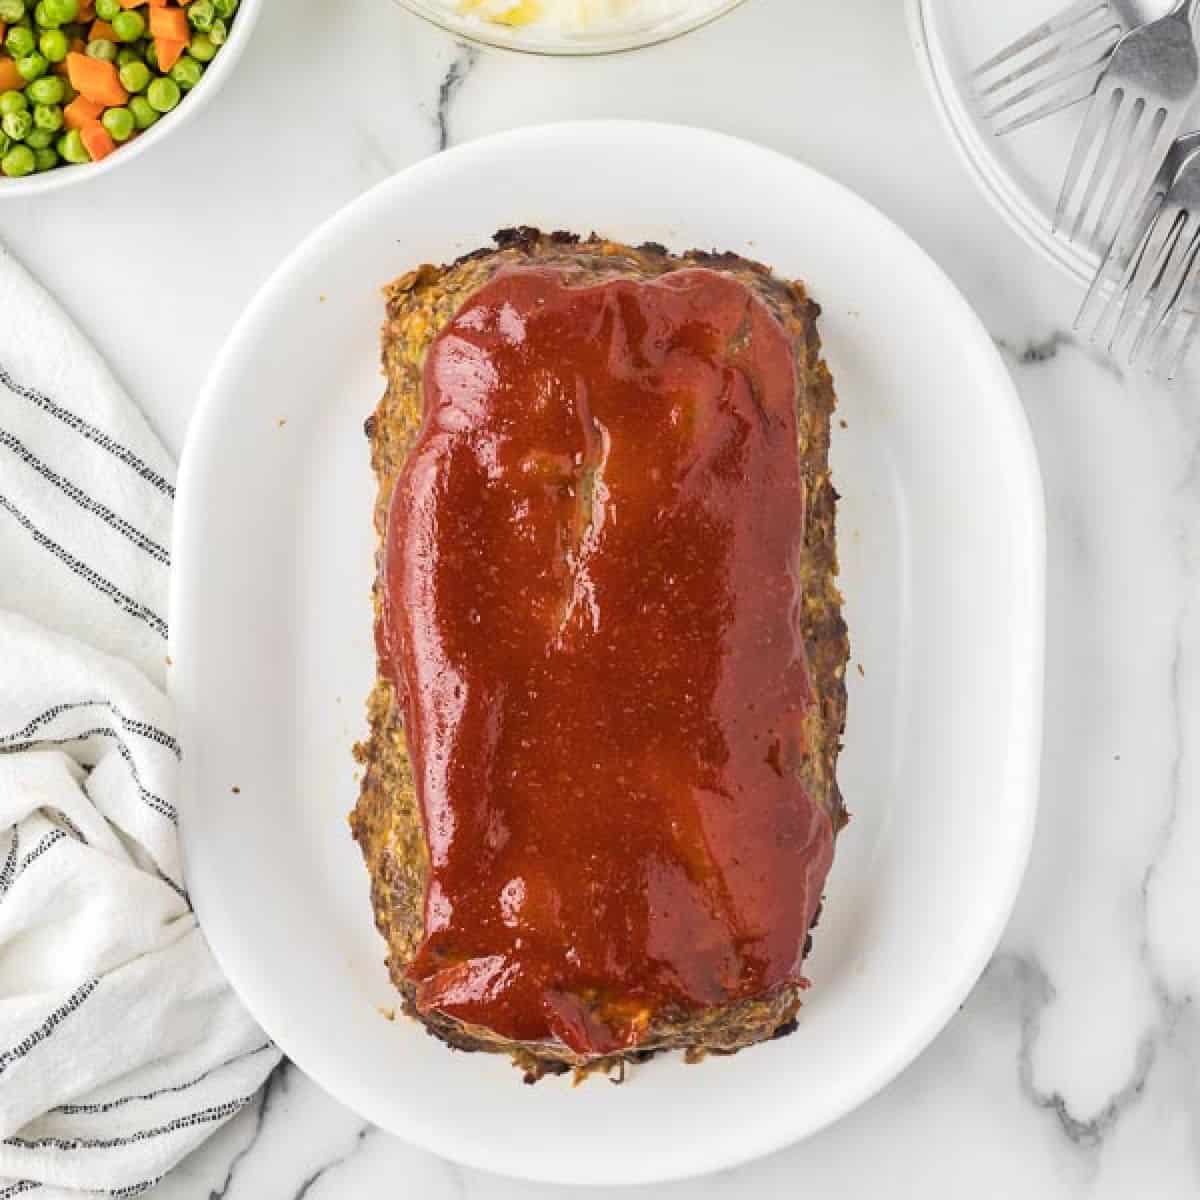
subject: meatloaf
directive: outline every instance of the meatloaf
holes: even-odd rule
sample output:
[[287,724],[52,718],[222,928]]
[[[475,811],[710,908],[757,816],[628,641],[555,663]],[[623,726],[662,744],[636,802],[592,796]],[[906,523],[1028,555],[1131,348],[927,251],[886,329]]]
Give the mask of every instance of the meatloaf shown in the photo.
[[845,812],[835,773],[845,719],[848,642],[836,583],[835,494],[828,465],[834,386],[820,354],[816,305],[801,286],[731,253],[667,251],[520,227],[448,266],[421,266],[388,286],[382,351],[387,392],[366,425],[375,477],[377,680],[368,702],[369,736],[355,751],[364,772],[351,826],[369,871],[374,916],[404,1009],[452,1048],[507,1053],[531,1082],[550,1072],[612,1070],[674,1048],[693,1062],[779,1037],[793,1030],[807,980],[801,974]]

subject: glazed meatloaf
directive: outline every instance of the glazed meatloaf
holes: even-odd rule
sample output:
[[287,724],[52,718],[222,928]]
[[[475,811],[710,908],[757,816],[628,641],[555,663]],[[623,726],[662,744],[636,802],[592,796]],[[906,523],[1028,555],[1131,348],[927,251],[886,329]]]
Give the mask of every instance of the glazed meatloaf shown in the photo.
[[733,254],[667,250],[520,228],[446,267],[422,266],[389,286],[382,352],[388,389],[366,426],[377,481],[376,684],[368,702],[369,736],[356,752],[364,771],[351,825],[369,870],[374,915],[405,1010],[453,1048],[507,1053],[532,1081],[549,1072],[617,1069],[663,1050],[727,1054],[791,1031],[807,982],[801,973],[845,811],[834,774],[845,720],[848,643],[836,583],[835,501],[828,460],[834,393],[817,334],[818,309],[801,286]]

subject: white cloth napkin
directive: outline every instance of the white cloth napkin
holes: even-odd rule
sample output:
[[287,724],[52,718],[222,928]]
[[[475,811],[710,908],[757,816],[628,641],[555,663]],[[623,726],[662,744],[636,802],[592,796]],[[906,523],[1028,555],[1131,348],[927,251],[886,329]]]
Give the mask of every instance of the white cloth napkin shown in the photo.
[[243,1009],[213,961],[188,902],[181,867],[175,802],[180,752],[164,689],[174,464],[89,344],[13,258],[0,248],[0,1200],[29,1195],[35,1200],[86,1195],[132,1196],[144,1191],[252,1098],[280,1056]]

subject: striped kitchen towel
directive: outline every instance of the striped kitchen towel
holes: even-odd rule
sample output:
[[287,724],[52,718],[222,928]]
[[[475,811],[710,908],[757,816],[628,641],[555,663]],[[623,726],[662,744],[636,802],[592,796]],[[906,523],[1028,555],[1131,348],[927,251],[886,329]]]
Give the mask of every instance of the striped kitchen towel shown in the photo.
[[181,867],[175,799],[181,753],[164,687],[174,464],[86,340],[10,255],[0,249],[0,860],[0,1197],[134,1196],[151,1185],[251,1099],[280,1056],[244,1010],[213,961],[189,904]]

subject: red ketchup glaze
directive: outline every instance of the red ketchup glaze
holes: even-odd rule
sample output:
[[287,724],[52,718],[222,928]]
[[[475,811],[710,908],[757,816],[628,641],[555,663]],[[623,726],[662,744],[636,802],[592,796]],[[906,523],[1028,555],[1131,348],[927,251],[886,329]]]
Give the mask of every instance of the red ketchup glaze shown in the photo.
[[424,375],[424,424],[394,492],[387,533],[383,644],[400,693],[431,859],[423,943],[409,970],[422,1011],[437,1010],[513,1039],[560,1041],[582,1056],[635,1047],[652,1017],[757,996],[800,979],[802,950],[832,859],[832,821],[795,777],[806,750],[801,721],[814,699],[798,624],[797,559],[805,530],[795,414],[796,372],[786,333],[760,300],[733,278],[696,268],[655,280],[573,287],[559,270],[525,268],[502,272],[469,300],[429,350]]

